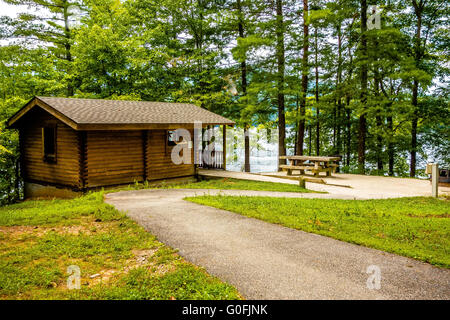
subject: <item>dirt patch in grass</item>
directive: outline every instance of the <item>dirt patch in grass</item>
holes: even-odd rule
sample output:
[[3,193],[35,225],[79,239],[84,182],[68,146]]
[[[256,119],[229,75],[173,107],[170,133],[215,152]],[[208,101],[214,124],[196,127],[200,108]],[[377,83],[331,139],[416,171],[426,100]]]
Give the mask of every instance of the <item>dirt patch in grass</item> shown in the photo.
[[118,277],[128,274],[131,271],[138,268],[144,268],[154,275],[161,276],[169,272],[172,272],[176,269],[174,265],[170,264],[159,264],[158,261],[155,261],[155,255],[159,249],[155,249],[133,250],[132,249],[133,257],[127,260],[126,261],[124,266],[121,270],[115,269],[106,269],[102,270],[97,273],[90,275],[86,278],[89,288],[101,284],[105,285],[112,281],[116,281]]
[[13,237],[18,237],[24,234],[28,234],[32,233],[36,235],[38,227],[36,226],[10,226],[4,227],[6,226],[0,226],[0,233],[2,236]]
[[430,214],[420,215],[408,214],[409,217],[416,218],[450,218],[450,214],[446,214],[448,213],[444,214]]
[[87,286],[93,288],[91,287],[96,286],[102,284],[104,285],[109,283],[113,277],[117,277],[120,273],[116,270],[110,269],[105,269],[107,270],[102,270],[98,273],[89,276],[89,279],[86,281],[88,282]]
[[[240,299],[239,295],[234,288],[209,275],[205,271],[186,262],[173,250],[158,242],[155,237],[113,207],[103,202],[103,194],[99,192],[71,200],[33,201],[0,208],[0,299],[202,299]],[[69,290],[67,286],[68,267],[72,265],[78,266],[80,270],[81,290]]]
[[79,222],[79,224],[55,226],[50,227],[40,226],[0,226],[0,242],[3,237],[7,237],[10,239],[17,239],[24,235],[32,235],[40,238],[49,232],[54,232],[62,235],[66,234],[71,235],[76,235],[83,234],[90,235],[98,233],[107,232],[120,223],[115,221],[111,222],[104,222],[98,219],[95,219],[91,217],[82,217]]

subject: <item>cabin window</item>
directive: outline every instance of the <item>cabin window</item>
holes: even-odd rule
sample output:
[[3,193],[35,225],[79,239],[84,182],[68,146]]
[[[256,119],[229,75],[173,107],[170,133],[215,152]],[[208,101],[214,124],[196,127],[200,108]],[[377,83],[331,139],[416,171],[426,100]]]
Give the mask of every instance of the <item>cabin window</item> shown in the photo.
[[167,145],[170,146],[175,146],[177,144],[175,130],[168,130],[167,133]]
[[186,137],[183,136],[181,131],[178,135],[176,130],[167,130],[166,132],[167,142],[165,146],[165,151],[166,155],[170,154],[172,151],[174,146],[178,145],[182,145],[182,150],[180,151],[180,155],[184,154],[183,153],[183,149],[187,147],[188,148],[192,148],[192,142],[190,141],[185,141]]
[[177,130],[168,130],[167,133],[167,146],[173,146],[181,144],[185,144],[186,142],[183,138],[182,136],[177,136],[176,131]]
[[43,151],[43,161],[48,162],[52,163],[56,162],[56,127],[44,127],[42,129]]

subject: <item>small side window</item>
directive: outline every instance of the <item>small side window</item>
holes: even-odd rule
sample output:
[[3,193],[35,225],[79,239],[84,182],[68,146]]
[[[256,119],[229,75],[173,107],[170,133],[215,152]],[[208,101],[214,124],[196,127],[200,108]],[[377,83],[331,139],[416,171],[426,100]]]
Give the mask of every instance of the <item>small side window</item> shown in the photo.
[[167,133],[167,145],[170,146],[175,146],[177,143],[175,135],[175,130],[168,130]]
[[178,136],[176,130],[168,130],[167,133],[167,146],[174,146],[180,144],[184,144],[187,142],[180,136]]
[[46,162],[55,163],[56,161],[56,127],[44,127],[42,129],[43,151],[43,160]]

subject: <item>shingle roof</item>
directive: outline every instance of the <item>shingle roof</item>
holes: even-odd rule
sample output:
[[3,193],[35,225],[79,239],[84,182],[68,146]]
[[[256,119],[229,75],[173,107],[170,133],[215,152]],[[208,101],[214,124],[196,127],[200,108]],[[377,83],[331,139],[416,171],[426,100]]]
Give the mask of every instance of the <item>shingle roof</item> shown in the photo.
[[[231,125],[235,122],[202,108],[196,106],[192,104],[182,103],[113,100],[91,99],[66,98],[48,97],[36,97],[36,103],[38,106],[42,102],[78,125],[121,125],[125,124],[129,125],[162,124],[192,124],[197,121],[207,124],[222,124]],[[17,120],[14,115],[7,124],[10,125]]]
[[185,123],[193,123],[196,121],[201,121],[207,123],[233,124],[234,122],[207,110],[192,104],[139,101],[110,100],[94,99],[57,98],[53,97],[38,97],[38,98],[79,124],[113,124],[117,123],[121,124],[125,123],[129,124],[148,123],[156,124]]

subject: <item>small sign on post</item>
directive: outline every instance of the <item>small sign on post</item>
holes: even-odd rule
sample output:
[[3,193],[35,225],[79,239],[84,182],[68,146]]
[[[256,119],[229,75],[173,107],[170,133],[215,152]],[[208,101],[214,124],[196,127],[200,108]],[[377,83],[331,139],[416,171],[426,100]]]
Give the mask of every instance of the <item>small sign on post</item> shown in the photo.
[[439,175],[439,171],[438,164],[436,163],[429,163],[431,164],[427,164],[426,171],[427,174],[431,174],[432,193],[432,197],[438,197],[438,191]]

